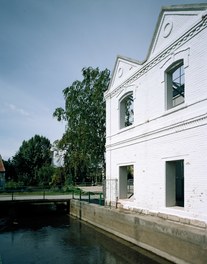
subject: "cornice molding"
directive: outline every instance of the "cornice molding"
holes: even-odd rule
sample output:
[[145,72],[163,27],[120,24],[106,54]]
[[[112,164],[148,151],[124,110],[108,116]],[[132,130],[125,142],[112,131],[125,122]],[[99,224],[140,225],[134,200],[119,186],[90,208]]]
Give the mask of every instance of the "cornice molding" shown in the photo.
[[154,58],[147,63],[140,69],[134,74],[126,80],[111,92],[105,94],[105,99],[109,98],[107,97],[112,97],[118,93],[120,89],[121,89],[125,86],[131,85],[131,84],[154,67],[168,56],[174,53],[174,51],[181,47],[183,45],[207,27],[207,16],[203,16],[201,20],[194,26],[179,38],[175,41],[168,47],[161,52]]
[[118,148],[131,145],[132,145],[146,141],[152,140],[158,138],[181,132],[198,127],[202,126],[207,125],[207,113],[205,113],[205,114],[194,117],[178,123],[173,124],[169,126],[164,126],[160,128],[152,130],[146,133],[142,133],[142,132],[136,136],[128,139],[122,140],[118,142],[109,144],[106,145],[106,149],[108,150],[112,148]]

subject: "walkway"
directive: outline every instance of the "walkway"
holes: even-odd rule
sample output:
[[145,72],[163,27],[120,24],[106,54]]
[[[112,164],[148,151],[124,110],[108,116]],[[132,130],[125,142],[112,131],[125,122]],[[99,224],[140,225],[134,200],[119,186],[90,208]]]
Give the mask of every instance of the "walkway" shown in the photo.
[[83,186],[78,186],[82,191],[87,192],[99,193],[103,193],[103,186],[85,186],[81,187]]
[[36,202],[66,202],[72,199],[72,194],[68,194],[70,195],[13,195],[15,196],[9,195],[0,195],[0,203],[7,203],[16,202],[29,202],[27,203]]

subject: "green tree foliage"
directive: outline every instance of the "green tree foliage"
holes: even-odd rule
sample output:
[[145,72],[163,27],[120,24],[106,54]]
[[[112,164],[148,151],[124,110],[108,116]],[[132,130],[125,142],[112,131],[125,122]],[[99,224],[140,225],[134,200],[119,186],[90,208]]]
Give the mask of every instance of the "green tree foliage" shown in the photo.
[[48,165],[45,165],[40,168],[39,169],[37,173],[37,180],[38,184],[42,187],[49,186],[52,180],[53,175],[55,171],[55,169],[52,165],[46,164]]
[[[51,165],[52,158],[51,151],[51,145],[49,139],[46,138],[42,136],[36,135],[27,141],[23,141],[23,142],[15,156],[13,158],[13,162],[12,162],[15,167],[18,179],[18,181],[20,181],[24,183],[24,185],[36,185],[42,182],[38,174],[40,174],[40,168],[42,171],[42,167],[49,166]],[[45,175],[43,181],[44,182],[45,180]]]
[[50,184],[51,187],[60,187],[64,185],[64,184],[68,184],[66,182],[64,168],[62,167],[59,167],[55,168],[55,169],[51,179]]
[[64,120],[67,124],[66,130],[58,145],[60,149],[64,151],[65,154],[64,159],[64,163],[69,170],[69,172],[72,177],[73,181],[81,181],[89,175],[89,171],[93,168],[96,169],[101,166],[104,167],[105,162],[104,158],[105,146],[105,103],[103,95],[107,88],[109,83],[109,77],[110,73],[108,69],[101,71],[97,68],[94,69],[90,67],[82,69],[83,80],[73,82],[72,85],[63,90],[65,101],[65,109],[61,108],[56,109],[53,115],[59,121]]
[[17,175],[15,167],[12,159],[8,159],[6,162],[5,160],[3,161],[5,169],[5,175],[7,183],[9,181],[17,181]]

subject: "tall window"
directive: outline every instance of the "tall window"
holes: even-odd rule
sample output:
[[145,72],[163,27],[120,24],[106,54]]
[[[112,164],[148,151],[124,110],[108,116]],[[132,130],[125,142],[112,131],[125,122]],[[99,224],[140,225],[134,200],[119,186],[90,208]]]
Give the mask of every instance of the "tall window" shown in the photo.
[[167,105],[167,109],[170,109],[174,107],[183,103],[184,103],[185,99],[185,86],[184,69],[183,60],[180,60],[171,65],[166,72],[166,85]]
[[129,93],[121,99],[120,104],[120,128],[122,128],[127,127],[133,124],[134,120],[134,108],[133,93]]

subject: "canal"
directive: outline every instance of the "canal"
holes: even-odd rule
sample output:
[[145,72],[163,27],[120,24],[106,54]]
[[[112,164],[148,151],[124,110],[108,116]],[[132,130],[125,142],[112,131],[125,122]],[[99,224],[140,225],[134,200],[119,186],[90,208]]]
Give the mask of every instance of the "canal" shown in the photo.
[[150,253],[135,247],[133,245],[97,229],[83,222],[68,216],[64,211],[58,210],[53,206],[43,205],[36,205],[25,208],[10,208],[6,213],[5,208],[0,210],[0,264],[47,264],[69,263],[72,264],[123,264],[159,264],[157,263],[167,264],[168,262]]

